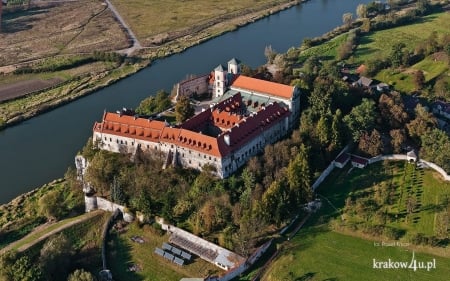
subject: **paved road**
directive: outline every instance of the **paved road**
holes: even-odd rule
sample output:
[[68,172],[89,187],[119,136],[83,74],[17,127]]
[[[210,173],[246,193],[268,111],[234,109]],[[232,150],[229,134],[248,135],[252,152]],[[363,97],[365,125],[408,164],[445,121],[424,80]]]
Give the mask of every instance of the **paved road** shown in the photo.
[[[20,252],[24,251],[54,234],[58,233],[62,231],[67,228],[85,221],[96,216],[101,215],[104,211],[93,211],[95,212],[86,213],[80,216],[76,219],[68,222],[49,232],[45,232],[46,229],[41,226],[37,227],[37,229],[33,231],[26,236],[21,239],[10,244],[4,248],[0,250],[0,255],[8,251],[13,248],[24,240],[28,239],[30,236],[34,236],[40,232],[44,232],[40,237],[28,243],[21,246],[17,249],[19,253]],[[45,227],[52,226],[49,225]]]
[[140,43],[135,35],[115,8],[109,0],[105,0],[106,4],[107,2],[108,7],[113,13],[117,19],[121,24],[124,28],[128,34],[130,39],[133,41],[133,46],[129,48],[122,50],[118,51],[120,52],[129,55],[135,51],[135,50],[142,49],[142,47]]

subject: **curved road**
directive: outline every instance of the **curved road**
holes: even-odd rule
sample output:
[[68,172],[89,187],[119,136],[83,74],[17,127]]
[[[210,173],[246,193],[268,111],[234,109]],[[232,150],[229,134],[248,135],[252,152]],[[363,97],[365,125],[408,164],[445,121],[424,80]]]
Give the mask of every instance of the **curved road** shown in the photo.
[[105,0],[109,9],[113,12],[114,15],[121,24],[128,34],[130,38],[133,42],[133,46],[129,48],[121,50],[118,52],[126,54],[127,56],[134,52],[135,50],[142,49],[142,46],[133,32],[126,23],[119,13],[112,4],[109,0]]

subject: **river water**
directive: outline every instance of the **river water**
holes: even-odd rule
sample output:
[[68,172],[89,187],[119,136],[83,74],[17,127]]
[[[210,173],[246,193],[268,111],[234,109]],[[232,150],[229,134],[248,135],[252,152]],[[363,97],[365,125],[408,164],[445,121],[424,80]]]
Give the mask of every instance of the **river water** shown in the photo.
[[171,90],[173,85],[190,74],[200,74],[207,73],[220,63],[224,64],[233,57],[240,59],[243,63],[255,67],[265,63],[264,50],[265,46],[270,45],[278,52],[284,52],[292,46],[299,46],[305,37],[317,37],[342,23],[342,14],[349,12],[354,14],[358,3],[369,3],[369,0],[312,0],[278,13],[189,49],[184,52],[155,62],[149,67],[131,76],[88,96],[0,132],[0,205],[17,196],[52,180],[63,176],[68,167],[74,163],[74,156],[83,146],[91,135],[94,121],[100,121],[104,110],[114,111],[123,107],[136,107],[142,99],[160,89]]

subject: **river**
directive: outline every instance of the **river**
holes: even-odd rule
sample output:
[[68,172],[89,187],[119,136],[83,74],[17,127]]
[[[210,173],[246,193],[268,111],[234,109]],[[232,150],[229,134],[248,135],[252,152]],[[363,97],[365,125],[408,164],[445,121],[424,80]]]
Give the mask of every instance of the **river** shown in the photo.
[[15,197],[53,180],[62,177],[69,166],[73,166],[75,154],[81,149],[91,135],[94,121],[100,121],[104,110],[114,111],[123,107],[136,107],[142,99],[160,89],[171,90],[173,85],[190,74],[200,74],[207,73],[220,63],[224,64],[233,57],[240,59],[243,63],[255,67],[265,63],[264,50],[265,46],[270,45],[278,52],[284,52],[293,46],[299,46],[304,38],[320,36],[342,23],[342,14],[349,12],[355,14],[358,3],[369,3],[369,0],[312,0],[263,19],[189,49],[184,52],[156,61],[149,67],[131,76],[81,99],[24,122],[19,125],[0,131],[0,204],[8,202]]

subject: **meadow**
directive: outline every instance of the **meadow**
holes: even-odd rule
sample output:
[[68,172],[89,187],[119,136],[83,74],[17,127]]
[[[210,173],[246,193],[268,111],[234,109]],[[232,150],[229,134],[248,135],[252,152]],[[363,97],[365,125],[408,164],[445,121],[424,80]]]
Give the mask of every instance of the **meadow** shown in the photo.
[[169,38],[187,35],[198,30],[211,25],[211,23],[220,23],[225,20],[249,13],[272,7],[276,5],[291,2],[287,0],[255,0],[247,1],[231,0],[226,2],[202,0],[181,1],[173,0],[168,1],[148,0],[139,0],[123,1],[113,0],[111,1],[139,39],[144,45],[159,44],[169,40]]
[[[300,231],[294,238],[282,244],[282,250],[276,259],[268,268],[262,280],[272,281],[285,280],[443,280],[450,275],[450,269],[446,266],[450,261],[450,251],[448,247],[432,247],[421,245],[413,245],[407,238],[416,233],[435,234],[436,218],[441,209],[440,204],[450,196],[450,183],[442,181],[437,174],[429,170],[417,170],[410,164],[401,161],[397,162],[376,163],[362,170],[356,169],[348,173],[349,169],[336,169],[318,189],[319,198],[322,198],[323,205],[319,212],[312,217],[305,228]],[[343,228],[336,229],[333,225],[342,223],[343,217],[347,222],[358,219],[357,214],[353,217],[343,216],[346,199],[350,196],[357,198],[374,197],[375,189],[381,186],[391,186],[395,189],[391,203],[384,206],[388,212],[401,214],[391,221],[386,222],[386,226],[400,228],[405,231],[405,236],[400,240],[394,240],[383,235],[375,236],[362,231]],[[436,260],[436,269],[425,270],[401,269],[373,269],[373,259],[380,261],[411,261],[413,251],[417,261],[427,261]],[[418,204],[407,219],[406,213],[406,200],[409,196],[416,196]],[[376,224],[375,216],[366,216],[366,223]]]

